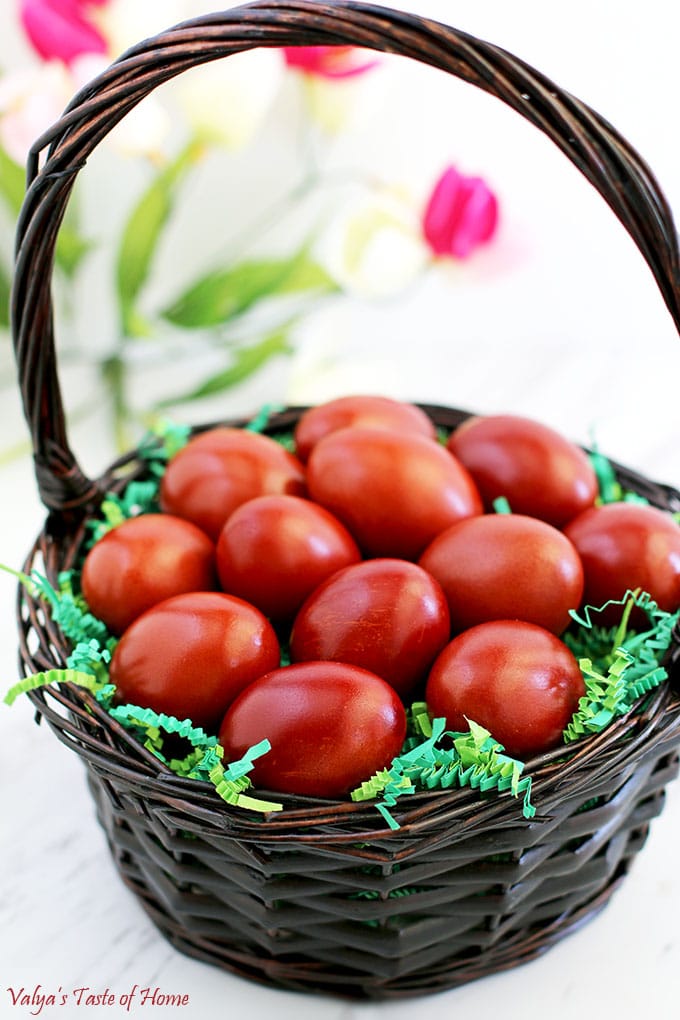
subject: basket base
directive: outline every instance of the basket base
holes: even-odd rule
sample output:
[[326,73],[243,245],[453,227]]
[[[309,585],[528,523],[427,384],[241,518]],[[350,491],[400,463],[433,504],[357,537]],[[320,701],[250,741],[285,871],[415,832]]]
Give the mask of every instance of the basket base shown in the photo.
[[[473,956],[466,958],[454,957],[429,971],[409,975],[397,980],[379,984],[368,983],[364,975],[326,971],[322,965],[307,961],[283,961],[252,956],[214,943],[189,942],[167,925],[168,919],[151,904],[142,900],[141,905],[159,931],[175,949],[187,956],[218,967],[235,975],[258,984],[300,993],[323,995],[354,1001],[385,1001],[419,997],[446,991],[501,972],[519,967],[541,956],[564,938],[577,931],[602,911],[625,877],[625,871],[620,874],[595,898],[576,912],[546,928],[523,933],[500,944],[495,955],[486,951],[477,958]],[[138,894],[138,890],[123,876],[126,885]]]
[[[130,839],[122,836],[103,783],[88,770],[88,783],[97,806],[97,817],[105,832],[114,863],[122,879],[159,932],[179,952],[259,984],[291,991],[323,995],[349,1000],[377,1001],[421,996],[449,990],[490,975],[528,963],[583,926],[604,908],[625,877],[634,856],[643,846],[648,834],[648,824],[637,829],[628,853],[621,859],[606,884],[585,900],[575,895],[558,915],[528,926],[506,931],[503,936],[479,949],[467,949],[442,960],[440,956],[428,962],[425,951],[423,964],[414,969],[412,960],[404,972],[400,972],[400,961],[394,961],[394,975],[386,976],[348,968],[333,960],[295,954],[274,955],[259,947],[226,940],[224,928],[217,922],[211,926],[208,905],[202,933],[188,932],[183,920],[172,917],[174,891],[162,886],[152,860],[145,868],[144,856],[128,850]],[[214,934],[204,933],[213,926]]]

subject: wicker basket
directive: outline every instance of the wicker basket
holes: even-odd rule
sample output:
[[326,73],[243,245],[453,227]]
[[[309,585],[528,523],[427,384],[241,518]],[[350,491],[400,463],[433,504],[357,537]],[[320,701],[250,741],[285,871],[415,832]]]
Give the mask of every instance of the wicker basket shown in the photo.
[[[250,978],[292,989],[324,991],[344,996],[387,998],[442,990],[529,960],[575,929],[605,905],[645,840],[649,822],[662,808],[665,784],[678,772],[680,700],[669,683],[599,735],[529,762],[538,814],[528,823],[508,793],[481,800],[473,790],[420,792],[393,810],[401,828],[390,832],[372,805],[285,797],[283,812],[261,818],[224,805],[211,786],[175,776],[119,726],[89,694],[66,683],[31,693],[38,714],[85,763],[91,790],[119,872],[161,932],[181,951]],[[372,5],[273,0],[207,17],[171,30],[131,50],[76,98],[60,122],[35,146],[29,168],[30,185],[19,223],[13,326],[23,399],[33,440],[39,493],[51,513],[25,567],[41,566],[51,578],[77,561],[87,521],[105,492],[145,473],[144,461],[132,451],[94,481],[83,475],[67,443],[53,341],[50,277],[56,236],[75,177],[96,145],[130,109],[159,84],[195,65],[259,46],[349,44],[402,54],[443,69],[502,99],[551,137],[601,193],[633,237],[653,271],[670,312],[680,329],[678,250],[671,214],[648,168],[617,133],[595,113],[510,54],[441,25]],[[63,666],[70,649],[42,605],[21,590],[19,597],[21,658],[29,673]],[[618,467],[619,479],[661,508],[680,510],[680,494]],[[455,428],[465,414],[445,408],[427,408],[438,425]],[[290,428],[300,409],[289,409],[270,420],[269,432]],[[680,638],[676,633],[667,665],[677,680]]]

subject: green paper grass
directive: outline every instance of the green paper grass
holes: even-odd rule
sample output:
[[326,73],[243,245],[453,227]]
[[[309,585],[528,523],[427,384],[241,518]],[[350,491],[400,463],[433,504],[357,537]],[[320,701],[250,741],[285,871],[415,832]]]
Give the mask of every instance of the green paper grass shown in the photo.
[[[144,746],[164,762],[178,775],[190,778],[210,781],[221,798],[233,806],[261,813],[267,813],[282,810],[282,805],[247,796],[245,792],[253,785],[246,774],[252,769],[254,761],[272,748],[268,741],[263,741],[249,749],[243,758],[224,767],[222,761],[224,752],[216,737],[209,736],[202,728],[194,727],[190,719],[182,720],[133,705],[124,705],[110,710],[110,714],[124,724],[138,729],[142,734]],[[192,746],[192,751],[182,759],[167,759],[163,753],[162,731],[168,734],[176,734],[187,740]]]
[[45,577],[37,572],[28,575],[3,567],[3,569],[17,577],[33,597],[42,597],[50,606],[53,618],[73,647],[66,661],[68,671],[82,675],[91,675],[99,685],[108,685],[108,665],[117,640],[108,633],[106,626],[91,613],[82,596],[75,591],[73,584],[73,571],[63,572],[58,576],[58,589],[54,588]]
[[600,505],[619,502],[625,502],[649,505],[649,501],[645,497],[638,493],[624,489],[618,480],[614,469],[610,461],[598,451],[597,446],[593,442],[593,447],[588,456],[595,473],[598,484],[598,496],[596,500],[596,505]]
[[[91,691],[112,717],[135,735],[142,745],[179,776],[211,782],[219,796],[232,806],[264,814],[282,810],[282,805],[246,795],[252,784],[247,774],[252,769],[254,761],[272,748],[268,741],[263,741],[249,749],[242,758],[223,767],[222,760],[224,752],[216,736],[211,736],[187,719],[183,720],[131,704],[112,706],[111,701],[115,691],[114,685],[102,682],[100,677],[70,669],[54,669],[26,677],[11,687],[3,701],[11,706],[21,694],[56,683],[72,683]],[[181,736],[193,749],[182,759],[168,759],[163,752],[164,734]]]
[[190,719],[181,719],[132,704],[117,705],[109,709],[109,714],[127,728],[139,731],[144,739],[143,744],[165,763],[168,761],[162,752],[163,743],[162,734],[176,734],[186,740],[195,749],[205,749],[217,745],[217,737],[210,737],[201,727],[195,727]]
[[588,456],[597,478],[599,495],[599,502],[604,504],[614,502],[621,501],[623,494],[622,488],[617,478],[614,470],[609,460],[598,451],[594,443],[593,448]]
[[[585,736],[601,732],[616,718],[628,712],[639,698],[653,690],[666,680],[668,675],[661,661],[672,640],[672,633],[680,618],[680,610],[672,614],[661,610],[648,593],[629,590],[621,600],[611,600],[601,607],[586,606],[581,616],[572,611],[571,615],[580,628],[564,635],[564,640],[578,660],[584,677],[586,695],[580,699],[578,708],[564,732],[564,740],[568,743]],[[596,624],[597,616],[613,604],[623,608],[621,623],[617,627],[604,628]],[[628,623],[633,607],[640,607],[649,618],[650,627],[642,632],[628,632]]]
[[191,427],[185,424],[177,423],[165,418],[160,418],[154,422],[148,434],[142,441],[139,447],[139,455],[153,469],[161,468],[161,473],[168,461],[186,445],[191,435]]
[[99,507],[100,517],[86,522],[90,534],[86,548],[90,547],[102,538],[105,534],[131,518],[147,513],[159,512],[158,493],[159,485],[156,479],[146,481],[131,481],[126,488],[122,496],[111,493],[102,501]]
[[495,513],[507,515],[512,513],[511,507],[507,498],[503,496],[499,496],[494,500],[492,505]]
[[260,410],[245,427],[246,430],[258,433],[262,433],[267,426],[273,414],[280,412],[284,409],[281,405],[265,404]]
[[65,572],[59,575],[57,590],[52,586],[46,577],[35,571],[29,575],[1,565],[1,569],[17,578],[32,596],[41,598],[50,605],[52,617],[66,638],[75,645],[94,641],[111,649],[115,643],[109,634],[105,625],[90,613],[82,597],[74,592],[71,572]]
[[4,697],[4,703],[11,706],[21,694],[55,683],[72,683],[89,690],[93,693],[100,691],[104,686],[97,678],[89,674],[70,669],[54,669],[48,671],[36,673],[19,681],[11,687]]
[[[268,741],[262,741],[250,748],[240,760],[228,764],[226,768],[221,764],[224,752],[216,736],[209,736],[201,727],[195,727],[190,719],[179,720],[175,717],[129,704],[109,708],[110,715],[128,728],[136,731],[143,745],[177,774],[184,777],[210,781],[221,798],[231,805],[260,813],[268,813],[282,810],[282,805],[247,796],[244,792],[253,786],[247,774],[251,770],[256,759],[270,750],[271,746]],[[193,749],[182,759],[168,759],[163,752],[163,733],[177,735],[189,742]]]
[[108,683],[108,665],[111,659],[111,652],[108,647],[102,648],[98,640],[92,639],[86,642],[78,642],[67,659],[67,666],[71,669],[90,674],[103,683]]
[[271,748],[269,741],[265,740],[250,748],[240,760],[229,764],[225,770],[219,759],[209,773],[209,779],[213,784],[219,796],[229,804],[265,814],[281,811],[283,807],[281,803],[265,801],[245,795],[244,791],[252,785],[246,773],[252,769],[255,759],[268,752]]
[[390,767],[377,773],[350,794],[353,801],[373,800],[382,794],[382,800],[375,805],[392,831],[400,827],[389,809],[395,806],[401,796],[413,794],[418,790],[448,789],[455,786],[479,789],[480,793],[509,790],[515,798],[524,793],[523,814],[528,820],[535,816],[535,809],[531,802],[531,777],[522,777],[524,764],[503,754],[503,748],[486,729],[469,720],[469,731],[465,733],[446,731],[446,721],[442,718],[434,719],[430,725],[424,725],[423,703],[419,703],[411,708],[410,721],[424,735],[429,729],[429,735],[423,740],[411,737],[408,749],[394,759]]

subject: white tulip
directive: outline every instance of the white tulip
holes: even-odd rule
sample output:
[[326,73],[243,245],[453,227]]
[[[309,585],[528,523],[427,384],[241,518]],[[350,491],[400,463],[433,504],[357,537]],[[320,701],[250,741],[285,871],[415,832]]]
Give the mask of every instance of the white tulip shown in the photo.
[[113,0],[99,9],[90,8],[89,17],[96,22],[109,44],[109,51],[113,56],[117,56],[149,37],[161,32],[190,17],[206,12],[204,4],[191,3],[186,0]]
[[[142,156],[154,160],[163,159],[163,149],[172,127],[172,119],[157,95],[150,95],[124,117],[107,138],[107,144],[122,155],[133,157]],[[88,54],[80,57],[72,63],[71,70],[74,90],[80,89],[105,69],[109,62],[108,58]]]
[[58,119],[73,91],[71,79],[67,70],[61,62],[55,60],[20,70],[9,72],[0,79],[0,144],[16,163],[21,165],[25,163],[29,150],[38,137]]
[[349,200],[335,216],[319,245],[318,252],[320,260],[342,287],[351,293],[364,298],[385,298],[402,292],[422,273],[429,261],[429,255],[422,238],[417,207],[405,198],[383,190]]
[[251,141],[269,110],[281,87],[285,70],[282,59],[276,51],[262,49],[243,53],[193,69],[182,76],[176,83],[178,105],[196,133],[233,149],[243,148]]

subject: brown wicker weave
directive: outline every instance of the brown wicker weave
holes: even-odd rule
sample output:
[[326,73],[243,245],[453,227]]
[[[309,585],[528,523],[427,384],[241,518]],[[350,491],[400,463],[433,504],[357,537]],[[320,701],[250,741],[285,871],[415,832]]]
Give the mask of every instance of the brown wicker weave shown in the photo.
[[[322,990],[345,996],[384,998],[441,990],[518,964],[538,954],[600,910],[621,881],[663,802],[665,785],[678,771],[680,700],[668,684],[602,734],[531,761],[537,817],[524,822],[516,801],[508,794],[481,797],[472,791],[418,793],[393,810],[401,829],[389,831],[372,805],[284,797],[285,811],[262,818],[226,806],[209,786],[173,775],[81,690],[64,685],[32,693],[33,704],[61,741],[81,755],[118,870],[159,929],[179,950],[251,978],[299,990]],[[51,578],[76,561],[86,522],[103,492],[145,472],[134,451],[93,481],[83,474],[68,446],[54,353],[50,280],[56,235],[76,175],[103,136],[154,87],[194,65],[258,46],[349,44],[402,54],[448,71],[502,99],[547,134],[598,189],[639,245],[680,330],[679,250],[670,211],[650,171],[626,142],[597,114],[510,54],[453,29],[377,6],[274,0],[189,22],[134,48],[77,96],[60,122],[35,145],[29,166],[29,189],[19,223],[13,326],[23,399],[34,446],[39,494],[51,513],[25,566],[43,568]],[[21,661],[29,673],[64,665],[69,649],[42,604],[19,592]],[[619,467],[620,480],[658,506],[680,511],[680,494]],[[437,424],[454,428],[466,415],[450,409],[427,408]],[[270,432],[291,427],[300,409],[291,409],[271,419]],[[667,664],[677,680],[680,640],[677,634]]]

